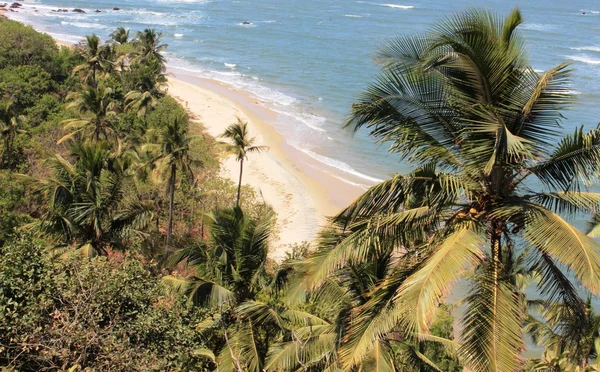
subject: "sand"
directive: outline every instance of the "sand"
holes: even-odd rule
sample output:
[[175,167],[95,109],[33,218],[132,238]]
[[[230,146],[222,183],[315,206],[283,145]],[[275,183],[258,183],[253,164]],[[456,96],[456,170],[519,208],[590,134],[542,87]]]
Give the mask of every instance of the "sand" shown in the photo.
[[[299,151],[294,149],[268,124],[267,120],[275,120],[276,114],[265,107],[250,95],[218,82],[189,76],[178,78],[169,77],[168,92],[185,106],[194,119],[190,128],[191,133],[200,130],[199,125],[203,125],[209,133],[215,137],[220,136],[228,125],[232,124],[239,118],[247,122],[251,136],[256,137],[256,144],[269,146],[269,151],[251,155],[244,164],[243,183],[250,185],[260,192],[266,202],[272,205],[277,214],[276,230],[278,235],[271,245],[270,257],[276,260],[283,259],[290,244],[313,241],[317,233],[326,221],[326,216],[332,216],[363,191],[318,170],[318,165],[313,163]],[[239,175],[239,163],[231,157],[222,161],[222,175],[237,182]]]

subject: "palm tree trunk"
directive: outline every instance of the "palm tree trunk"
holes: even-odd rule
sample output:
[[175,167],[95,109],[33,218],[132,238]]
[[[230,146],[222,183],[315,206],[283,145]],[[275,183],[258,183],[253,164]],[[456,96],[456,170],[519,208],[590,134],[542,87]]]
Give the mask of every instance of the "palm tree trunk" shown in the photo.
[[491,247],[493,271],[493,315],[492,336],[494,344],[493,348],[494,352],[493,359],[493,365],[497,364],[498,356],[496,354],[498,344],[497,341],[497,320],[498,314],[496,314],[499,282],[499,278],[501,247],[501,234],[498,233],[497,221],[493,221],[491,231]]
[[171,164],[171,174],[169,184],[170,199],[169,204],[169,218],[167,234],[167,245],[168,247],[171,243],[172,232],[173,220],[174,198],[175,185],[176,175],[176,164]]
[[238,186],[237,195],[236,206],[239,206],[240,204],[240,199],[242,180],[243,168],[243,164],[244,160],[243,157],[240,161],[240,169],[239,182]]

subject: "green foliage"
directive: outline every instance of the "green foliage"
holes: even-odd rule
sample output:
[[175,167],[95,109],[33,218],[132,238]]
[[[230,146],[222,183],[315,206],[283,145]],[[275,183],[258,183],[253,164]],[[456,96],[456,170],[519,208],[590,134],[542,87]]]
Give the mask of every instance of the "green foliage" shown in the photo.
[[82,369],[146,371],[189,370],[202,370],[208,366],[205,358],[195,356],[193,352],[204,345],[192,325],[203,318],[202,312],[187,310],[180,298],[169,295],[146,265],[133,258],[126,258],[109,261],[103,258],[86,261],[70,258],[64,261],[53,261],[45,255],[41,244],[27,236],[20,236],[3,247],[0,257],[0,279],[3,284],[0,291],[0,366],[12,366],[21,371],[63,368],[78,364]]
[[24,205],[25,189],[23,185],[10,177],[7,171],[0,171],[0,246],[14,234],[15,229],[31,221],[31,217],[25,213]]
[[59,247],[76,246],[86,258],[100,254],[107,254],[109,249],[125,250],[127,239],[132,236],[143,235],[142,230],[153,215],[151,203],[138,200],[128,200],[124,199],[126,189],[131,183],[129,170],[132,165],[128,154],[112,153],[106,142],[88,142],[74,145],[70,155],[76,160],[73,164],[58,155],[48,160],[48,165],[55,171],[52,176],[38,180],[30,180],[47,200],[47,213],[40,219],[29,226],[55,242]]
[[[424,341],[425,345],[424,355],[438,366],[441,371],[448,372],[461,372],[463,369],[460,363],[448,350],[444,345],[436,342]],[[432,325],[430,330],[432,335],[446,339],[453,340],[455,320],[446,305],[442,305],[437,309],[436,320]]]
[[46,93],[52,88],[53,82],[50,74],[41,67],[36,65],[23,65],[15,67],[10,67],[0,70],[0,98],[8,101],[12,101],[15,107],[18,112],[23,112],[25,108],[35,105],[42,95]]
[[7,20],[2,18],[0,21],[0,34],[2,37],[0,40],[0,68],[4,68],[8,66],[37,65],[43,67],[47,72],[53,70],[53,65],[58,49],[54,41],[49,35],[40,33],[36,31],[30,26],[26,26],[18,22]]

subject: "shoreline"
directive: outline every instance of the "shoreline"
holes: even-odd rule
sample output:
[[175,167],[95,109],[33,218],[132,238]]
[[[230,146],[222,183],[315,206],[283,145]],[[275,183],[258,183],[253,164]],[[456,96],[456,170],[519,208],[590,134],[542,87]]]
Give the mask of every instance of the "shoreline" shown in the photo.
[[[167,93],[174,97],[190,114],[190,132],[194,134],[198,131],[197,125],[202,125],[209,134],[216,138],[238,117],[248,122],[250,135],[256,138],[256,144],[269,146],[269,151],[252,155],[245,163],[242,183],[252,186],[273,208],[277,215],[275,230],[277,237],[272,243],[269,257],[277,261],[284,259],[290,245],[315,240],[317,234],[325,224],[328,217],[337,213],[365,191],[361,188],[350,184],[323,170],[321,164],[289,144],[283,136],[269,123],[277,120],[279,114],[261,104],[259,99],[250,93],[233,87],[219,81],[179,72],[174,68],[168,68]],[[221,160],[221,175],[230,179],[237,183],[239,175],[239,165],[232,156]],[[74,45],[54,38],[57,45],[70,47]]]

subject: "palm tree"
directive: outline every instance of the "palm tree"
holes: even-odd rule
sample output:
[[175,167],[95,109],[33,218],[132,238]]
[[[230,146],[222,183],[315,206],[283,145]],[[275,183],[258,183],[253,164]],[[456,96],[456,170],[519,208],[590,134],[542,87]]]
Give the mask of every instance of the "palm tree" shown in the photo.
[[14,142],[18,134],[27,133],[22,129],[20,129],[25,121],[25,117],[16,113],[12,101],[5,101],[0,103],[0,136],[3,140],[3,144],[2,163],[6,165],[11,173],[12,171],[14,162],[13,158]]
[[84,86],[81,91],[73,92],[67,96],[67,100],[73,101],[66,108],[72,109],[82,116],[81,118],[65,120],[63,123],[65,124],[64,129],[71,132],[58,140],[58,144],[76,135],[91,136],[98,142],[102,136],[107,139],[109,134],[113,132],[110,118],[116,115],[116,106],[112,98],[112,89],[104,86],[102,82],[95,86],[91,85]]
[[[334,222],[330,227],[320,233],[317,250],[311,253],[308,260],[293,262],[288,277],[292,278],[286,292],[286,303],[294,308],[310,306],[311,314],[318,315],[319,323],[291,327],[292,336],[272,346],[266,364],[268,370],[335,370],[344,368],[344,361],[358,344],[356,336],[364,333],[363,327],[369,325],[368,318],[379,313],[389,299],[389,294],[381,290],[381,284],[396,280],[399,267],[408,267],[416,261],[410,253],[399,257],[393,244],[382,242],[372,242],[372,249],[365,252],[366,257],[359,263],[353,263],[334,271],[323,280],[317,288],[310,290],[310,284],[313,278],[315,265],[321,260],[329,258],[332,246],[356,233],[360,229],[346,229],[342,223]],[[447,338],[452,334],[438,334],[424,337],[419,342],[399,328],[381,337],[356,365],[359,370],[396,371],[439,371],[438,363],[451,361],[444,350],[453,355],[459,344]],[[447,366],[446,371],[458,371]],[[436,355],[437,348],[442,351]]]
[[[427,34],[393,39],[384,45],[377,56],[383,72],[353,106],[347,127],[355,131],[365,127],[378,143],[389,143],[391,152],[416,168],[413,172],[396,176],[371,188],[334,219],[346,233],[333,240],[325,251],[311,259],[305,282],[308,291],[316,291],[338,269],[363,263],[371,250],[390,245],[395,248],[395,257],[409,255],[415,258],[412,263],[395,265],[388,278],[379,283],[372,300],[354,310],[361,327],[349,336],[343,352],[344,369],[356,366],[397,328],[416,338],[426,338],[438,307],[460,279],[467,287],[459,353],[470,371],[514,371],[520,366],[524,344],[522,331],[526,296],[517,284],[515,265],[517,256],[523,255],[528,269],[540,273],[538,288],[543,297],[566,305],[585,324],[578,289],[579,284],[597,295],[600,291],[600,244],[565,221],[560,215],[589,214],[600,209],[600,194],[585,191],[585,186],[596,180],[600,166],[600,128],[585,133],[579,128],[574,134],[561,137],[561,112],[572,100],[568,92],[568,67],[563,63],[539,76],[524,58],[523,41],[516,28],[522,23],[521,13],[514,9],[504,20],[488,12],[474,9],[448,18]],[[573,277],[565,274],[564,267],[572,272]]]
[[162,72],[165,70],[165,65],[166,59],[161,53],[168,48],[168,44],[162,44],[162,33],[158,33],[153,29],[147,28],[142,32],[138,32],[134,43],[138,50],[138,55],[134,60],[134,62],[143,63],[154,61],[158,62]]
[[600,316],[595,313],[591,304],[591,298],[588,299],[584,306],[586,324],[582,328],[578,313],[573,313],[571,309],[560,303],[550,303],[546,301],[532,301],[528,307],[530,312],[526,319],[524,331],[528,333],[536,345],[544,347],[545,352],[541,358],[534,358],[528,362],[537,370],[554,370],[553,367],[561,367],[555,370],[575,370],[579,367],[581,371],[596,371],[600,366],[599,362],[600,340]]
[[70,155],[76,160],[73,164],[58,154],[48,160],[47,164],[53,171],[53,176],[41,180],[29,179],[47,200],[48,206],[47,211],[40,220],[28,226],[57,242],[57,247],[75,247],[86,257],[92,257],[99,254],[106,255],[109,249],[126,250],[125,242],[128,237],[143,235],[141,231],[152,217],[152,203],[135,200],[124,200],[126,188],[130,185],[128,181],[133,162],[128,153],[110,152],[107,142],[88,142],[83,144],[78,143],[73,146]]
[[160,64],[156,61],[151,61],[141,67],[140,76],[140,80],[134,88],[134,89],[126,94],[124,98],[127,103],[126,108],[128,110],[135,110],[140,117],[145,117],[156,104],[157,100],[164,95],[164,88],[167,82],[166,75],[162,73]]
[[266,305],[256,301],[258,294],[268,287],[267,261],[268,243],[272,231],[273,221],[272,213],[267,214],[256,220],[252,219],[237,206],[232,209],[217,211],[211,215],[209,242],[189,246],[178,251],[170,258],[176,263],[185,260],[190,268],[197,274],[187,279],[181,279],[171,276],[164,277],[165,281],[186,295],[193,304],[219,310],[216,314],[198,326],[200,330],[208,329],[222,331],[223,342],[218,347],[222,347],[219,357],[219,368],[238,371],[248,370],[260,372],[266,356],[269,335],[262,332],[248,315],[257,312]]
[[239,207],[242,181],[243,167],[244,160],[248,158],[248,153],[259,152],[265,150],[269,150],[267,146],[254,146],[255,137],[250,138],[247,129],[247,122],[243,122],[239,117],[236,123],[230,125],[221,136],[230,140],[232,143],[227,144],[227,152],[233,154],[240,163],[240,172],[237,195],[236,203]]
[[113,65],[111,60],[112,56],[112,48],[108,45],[102,45],[100,38],[94,34],[90,36],[86,36],[86,42],[79,45],[76,49],[77,51],[84,60],[84,62],[73,69],[72,73],[76,74],[83,71],[83,80],[94,86],[96,85],[97,77],[97,72],[102,72],[106,73],[112,70]]
[[121,44],[125,44],[129,42],[129,38],[130,30],[122,27],[118,27],[116,30],[111,33],[111,39],[115,42]]
[[191,144],[197,136],[189,136],[187,129],[187,118],[183,116],[176,117],[157,128],[150,129],[147,133],[149,140],[147,144],[143,146],[143,150],[155,155],[149,163],[155,167],[153,171],[154,178],[160,180],[165,173],[169,175],[168,187],[169,201],[169,217],[167,235],[167,246],[171,245],[173,223],[174,205],[174,201],[177,178],[177,173],[178,167],[189,179],[193,179],[193,174],[192,167],[201,165],[200,161],[193,157],[191,150]]

